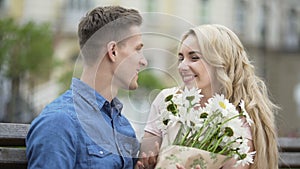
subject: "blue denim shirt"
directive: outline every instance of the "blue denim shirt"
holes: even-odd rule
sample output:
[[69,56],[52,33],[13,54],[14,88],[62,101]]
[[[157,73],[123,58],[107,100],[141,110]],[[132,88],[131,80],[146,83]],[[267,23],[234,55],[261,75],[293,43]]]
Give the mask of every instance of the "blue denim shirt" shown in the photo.
[[122,105],[118,99],[114,98],[111,103],[107,101],[93,89],[78,79],[73,78],[71,88],[47,106],[37,118],[32,121],[26,140],[26,153],[28,161],[28,169],[34,169],[40,168],[47,169],[98,169],[102,168],[109,169],[134,168],[139,147],[139,144],[134,131],[128,120],[121,114]]

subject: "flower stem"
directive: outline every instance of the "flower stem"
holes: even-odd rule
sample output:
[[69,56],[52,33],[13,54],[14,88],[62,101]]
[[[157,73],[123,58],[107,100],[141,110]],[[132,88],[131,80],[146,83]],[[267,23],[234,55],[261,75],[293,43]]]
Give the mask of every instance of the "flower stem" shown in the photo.
[[224,154],[224,153],[228,148],[229,150],[229,146],[235,142],[235,140],[230,142],[229,142],[223,147],[222,151],[219,152],[219,154]]
[[173,143],[175,145],[179,145],[178,142],[179,144],[179,139],[183,129],[183,126],[181,126],[179,130]]
[[185,134],[183,138],[181,139],[180,144],[180,145],[184,145],[184,143],[189,134],[190,134],[191,128],[188,128],[188,130]]
[[224,135],[223,135],[218,139],[217,144],[216,144],[212,147],[213,149],[211,152],[215,153],[216,150],[219,146],[221,142],[226,135],[225,133]]
[[213,137],[216,131],[214,129],[216,128],[212,127],[207,131],[205,138],[201,141],[199,148],[200,149],[208,150],[206,149],[208,148],[204,149],[204,146],[207,146],[208,141]]

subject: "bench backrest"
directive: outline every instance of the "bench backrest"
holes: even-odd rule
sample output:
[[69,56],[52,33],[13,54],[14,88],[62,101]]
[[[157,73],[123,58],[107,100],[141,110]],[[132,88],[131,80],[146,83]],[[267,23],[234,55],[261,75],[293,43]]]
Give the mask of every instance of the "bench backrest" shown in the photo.
[[5,123],[0,123],[0,168],[11,168],[16,169],[27,168],[27,161],[25,151],[26,150],[25,139],[29,128],[29,124],[25,124]]
[[300,168],[300,138],[281,137],[281,138],[278,139],[278,145],[280,152],[279,166],[281,167],[294,168]]
[[[2,123],[0,123],[0,168],[4,168],[25,169],[27,168],[27,161],[25,151],[26,150],[25,139],[29,128],[29,124]],[[300,168],[300,138],[279,138],[279,143],[278,144],[280,151],[279,168]]]

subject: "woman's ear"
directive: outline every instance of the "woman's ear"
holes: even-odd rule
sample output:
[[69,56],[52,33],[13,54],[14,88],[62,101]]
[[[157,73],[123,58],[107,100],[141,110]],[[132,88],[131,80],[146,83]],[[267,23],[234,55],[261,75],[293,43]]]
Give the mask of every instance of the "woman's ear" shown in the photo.
[[108,58],[113,62],[117,61],[116,60],[116,53],[117,43],[115,41],[111,41],[107,44],[107,48]]

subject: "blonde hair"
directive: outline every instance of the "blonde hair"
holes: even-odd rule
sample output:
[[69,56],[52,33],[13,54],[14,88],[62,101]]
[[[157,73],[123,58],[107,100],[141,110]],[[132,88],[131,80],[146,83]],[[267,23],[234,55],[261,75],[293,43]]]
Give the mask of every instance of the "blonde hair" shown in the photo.
[[254,122],[251,128],[253,142],[256,153],[254,160],[254,164],[251,165],[251,169],[278,169],[278,157],[277,138],[274,113],[277,111],[278,107],[269,99],[266,86],[262,80],[257,75],[256,77],[254,67],[250,62],[246,52],[240,40],[231,30],[224,26],[213,24],[211,25],[202,25],[192,29],[184,35],[182,41],[190,35],[194,35],[197,39],[199,44],[200,50],[207,63],[214,67],[216,78],[220,86],[219,92],[223,93],[235,106],[239,106],[240,100],[244,100],[247,112]]

